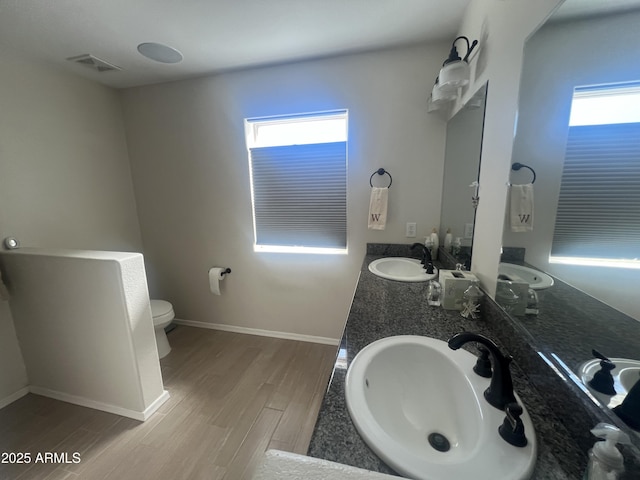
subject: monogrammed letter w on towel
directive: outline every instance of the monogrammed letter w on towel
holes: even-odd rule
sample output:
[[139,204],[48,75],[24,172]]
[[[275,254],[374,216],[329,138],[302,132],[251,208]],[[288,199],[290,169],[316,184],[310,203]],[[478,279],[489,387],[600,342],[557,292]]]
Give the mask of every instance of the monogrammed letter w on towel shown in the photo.
[[371,193],[368,224],[368,229],[379,230],[384,230],[386,225],[387,213],[388,191],[388,187],[373,187]]
[[512,185],[510,188],[510,216],[511,230],[514,232],[525,232],[533,230],[534,204],[533,184],[526,184],[524,185]]

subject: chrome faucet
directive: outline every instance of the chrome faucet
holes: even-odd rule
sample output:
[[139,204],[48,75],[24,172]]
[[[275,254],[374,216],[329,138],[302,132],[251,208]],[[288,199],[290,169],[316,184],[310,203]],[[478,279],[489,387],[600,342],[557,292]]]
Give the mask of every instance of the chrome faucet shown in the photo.
[[485,390],[484,395],[489,404],[501,410],[505,410],[506,405],[512,403],[517,403],[514,394],[512,380],[510,373],[509,366],[512,360],[511,356],[503,354],[492,340],[482,335],[470,332],[461,332],[451,337],[448,341],[448,345],[451,349],[456,350],[471,341],[479,343],[487,347],[491,355],[493,369],[490,386]]
[[421,262],[425,269],[427,274],[434,274],[434,267],[432,262],[432,258],[430,250],[422,243],[414,243],[410,248],[410,250],[414,250],[417,247],[422,249],[422,258]]

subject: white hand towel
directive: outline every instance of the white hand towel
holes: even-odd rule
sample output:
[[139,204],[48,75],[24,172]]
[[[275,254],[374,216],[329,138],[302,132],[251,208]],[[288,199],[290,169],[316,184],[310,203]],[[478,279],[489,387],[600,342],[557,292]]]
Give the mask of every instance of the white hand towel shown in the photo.
[[371,192],[369,214],[368,229],[379,230],[384,230],[386,225],[388,196],[388,187],[373,187]]
[[533,184],[526,184],[524,185],[512,185],[510,188],[510,216],[511,230],[514,232],[525,232],[533,230],[534,210],[534,199]]

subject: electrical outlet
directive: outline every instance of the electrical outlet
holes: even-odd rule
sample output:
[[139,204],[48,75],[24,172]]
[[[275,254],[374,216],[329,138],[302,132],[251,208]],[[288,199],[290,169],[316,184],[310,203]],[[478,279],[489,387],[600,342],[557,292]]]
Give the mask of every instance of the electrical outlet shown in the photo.
[[407,222],[406,225],[406,237],[412,238],[416,237],[416,232],[417,226],[416,222]]
[[473,238],[474,224],[472,223],[467,223],[465,224],[464,233],[464,237],[465,239],[469,239]]

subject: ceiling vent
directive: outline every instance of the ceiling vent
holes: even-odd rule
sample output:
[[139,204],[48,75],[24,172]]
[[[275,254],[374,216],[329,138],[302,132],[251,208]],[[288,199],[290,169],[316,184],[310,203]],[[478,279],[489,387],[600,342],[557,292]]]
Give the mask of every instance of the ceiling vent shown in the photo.
[[67,58],[67,60],[86,66],[95,70],[99,72],[104,72],[116,70],[123,70],[117,66],[89,54],[83,54],[83,55],[72,57]]

